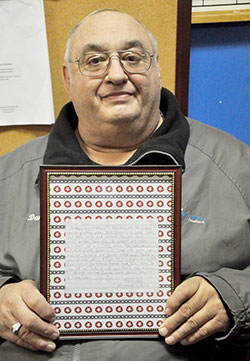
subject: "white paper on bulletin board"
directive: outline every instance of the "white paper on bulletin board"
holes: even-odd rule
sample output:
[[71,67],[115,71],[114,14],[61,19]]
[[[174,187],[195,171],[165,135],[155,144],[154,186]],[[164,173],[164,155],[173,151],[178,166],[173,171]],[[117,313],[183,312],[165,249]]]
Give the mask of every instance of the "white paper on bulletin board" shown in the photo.
[[209,12],[214,11],[233,11],[246,10],[250,9],[250,1],[248,0],[192,0],[192,12],[201,12],[205,11]]
[[43,0],[0,0],[0,36],[1,40],[0,63],[0,125],[49,124],[54,123],[54,114],[51,82],[49,62],[43,2]]

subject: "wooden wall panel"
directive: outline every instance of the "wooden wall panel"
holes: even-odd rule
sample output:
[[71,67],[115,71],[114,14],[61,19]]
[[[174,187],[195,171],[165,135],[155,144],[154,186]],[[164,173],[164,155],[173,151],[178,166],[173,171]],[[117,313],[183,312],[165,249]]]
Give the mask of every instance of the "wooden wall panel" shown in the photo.
[[[64,60],[64,56],[65,46],[70,29],[83,18],[91,12],[99,8],[115,8],[133,15],[143,22],[154,35],[158,43],[159,59],[164,86],[175,92],[176,45],[177,27],[177,10],[178,0],[93,0],[89,1],[83,0],[44,0],[47,33],[53,92],[55,115],[56,116],[61,108],[68,100],[61,77],[61,67]],[[13,127],[0,127],[0,154],[4,154],[31,139],[38,136],[45,134],[50,130],[50,126],[13,126]]]

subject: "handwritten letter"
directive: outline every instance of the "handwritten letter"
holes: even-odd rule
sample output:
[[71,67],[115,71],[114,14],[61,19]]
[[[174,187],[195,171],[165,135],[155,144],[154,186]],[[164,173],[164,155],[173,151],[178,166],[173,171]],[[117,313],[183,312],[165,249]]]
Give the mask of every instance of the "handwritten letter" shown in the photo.
[[158,290],[158,232],[157,221],[151,220],[140,220],[136,221],[132,220],[94,220],[82,221],[68,220],[66,223],[66,276],[65,287],[68,292],[109,292],[132,291],[154,291]]

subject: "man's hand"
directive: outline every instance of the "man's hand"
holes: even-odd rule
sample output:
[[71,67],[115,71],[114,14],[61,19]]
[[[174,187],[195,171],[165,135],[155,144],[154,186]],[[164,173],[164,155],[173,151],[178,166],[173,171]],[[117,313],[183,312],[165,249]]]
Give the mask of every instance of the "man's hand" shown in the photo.
[[190,345],[208,337],[213,334],[219,332],[226,332],[229,328],[230,324],[230,320],[223,304],[217,292],[213,286],[203,278],[198,276],[196,276],[188,279],[179,285],[167,301],[165,312],[168,316],[158,332],[165,337],[165,343],[172,345],[179,342],[183,345]]
[[[28,280],[17,283],[9,284],[4,285],[0,290],[0,337],[15,343],[21,346],[34,351],[41,350],[52,352],[55,348],[55,344],[52,340],[58,339],[59,333],[57,329],[52,323],[55,319],[55,315],[54,311],[37,288],[34,282],[29,280]],[[11,331],[12,326],[19,321],[23,325],[18,332],[17,336],[13,335]]]

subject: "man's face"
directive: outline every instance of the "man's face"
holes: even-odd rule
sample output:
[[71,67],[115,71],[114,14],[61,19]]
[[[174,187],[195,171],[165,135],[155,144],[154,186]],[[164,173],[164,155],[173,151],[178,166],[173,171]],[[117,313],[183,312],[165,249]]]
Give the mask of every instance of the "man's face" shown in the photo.
[[[116,127],[122,135],[131,129],[131,135],[138,136],[144,132],[150,134],[155,128],[159,119],[159,107],[161,82],[158,68],[154,58],[151,67],[145,74],[130,74],[125,72],[121,66],[118,57],[114,56],[107,71],[102,75],[94,77],[83,76],[79,71],[77,63],[70,63],[70,73],[64,66],[64,79],[66,88],[74,106],[79,119],[79,128],[88,140],[89,135],[96,144],[101,140],[105,143],[115,142],[113,135]],[[100,51],[112,51],[115,55],[117,50],[140,50],[141,46],[151,54],[153,53],[152,43],[145,29],[133,18],[126,14],[108,11],[100,13],[87,18],[79,27],[73,36],[70,57],[73,61],[82,55],[83,50],[96,48]]]

